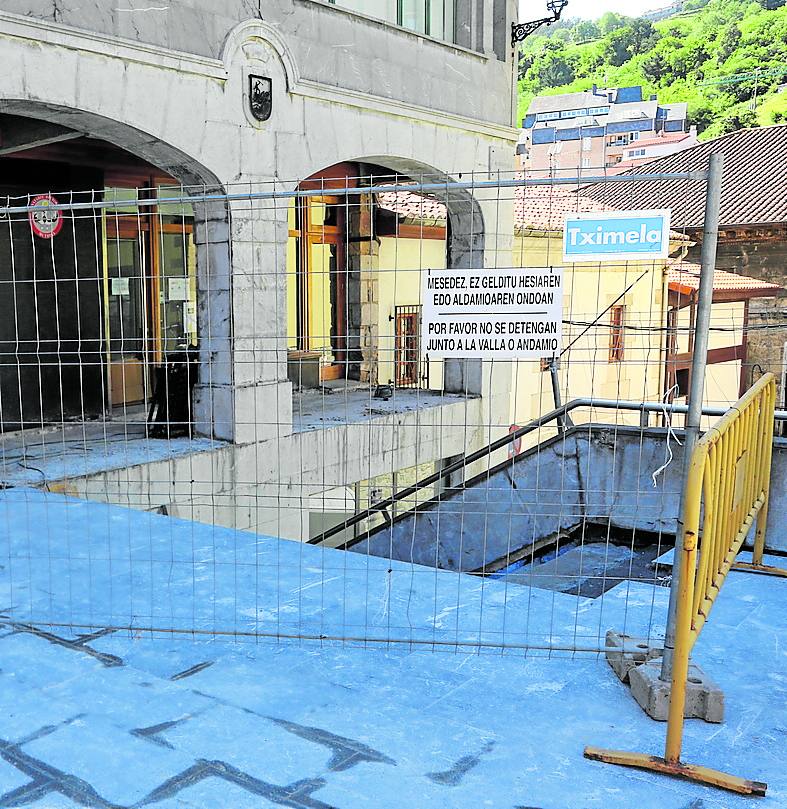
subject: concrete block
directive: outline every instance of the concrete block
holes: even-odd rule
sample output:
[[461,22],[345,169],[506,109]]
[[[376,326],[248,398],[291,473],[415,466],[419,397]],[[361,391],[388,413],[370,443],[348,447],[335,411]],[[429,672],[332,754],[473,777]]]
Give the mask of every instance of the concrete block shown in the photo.
[[663,653],[663,648],[651,646],[646,639],[619,633],[613,630],[607,630],[605,644],[605,653],[607,661],[622,683],[629,683],[629,675],[631,671],[649,660],[660,658]]
[[[668,717],[670,690],[670,683],[663,681],[659,678],[661,664],[660,660],[650,660],[630,670],[629,675],[632,695],[650,717],[659,721],[666,721]],[[707,722],[722,723],[724,716],[724,695],[720,687],[695,664],[690,664],[689,668],[684,716],[688,718],[700,718]]]

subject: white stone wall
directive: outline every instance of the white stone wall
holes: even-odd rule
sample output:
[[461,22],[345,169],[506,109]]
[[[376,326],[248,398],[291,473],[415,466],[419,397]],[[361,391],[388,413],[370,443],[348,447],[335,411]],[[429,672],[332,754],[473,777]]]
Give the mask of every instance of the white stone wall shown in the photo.
[[[378,25],[371,34],[353,17],[301,0],[279,0],[271,22],[254,19],[235,24],[214,55],[196,55],[165,48],[155,34],[124,39],[108,34],[105,20],[88,31],[31,16],[0,12],[0,62],[15,68],[0,72],[0,111],[52,121],[111,142],[159,166],[187,184],[202,184],[215,191],[292,190],[299,180],[340,161],[363,160],[407,172],[486,179],[513,169],[512,89],[513,61],[445,46]],[[199,431],[257,449],[263,441],[281,457],[296,457],[300,435],[292,433],[291,385],[286,379],[286,200],[279,204],[238,202],[196,206],[201,344],[203,371],[196,402]],[[458,266],[510,266],[512,205],[492,191],[470,196],[463,192],[451,203],[453,232],[448,259]],[[463,362],[445,370],[455,389],[484,394],[473,406],[477,438],[472,446],[440,447],[441,457],[476,447],[505,429],[509,393],[504,370]],[[243,523],[231,493],[238,482],[287,481],[285,466],[267,478],[245,464],[243,450],[221,451],[223,469],[209,477],[219,506],[229,509],[220,523]],[[250,117],[246,96],[249,73],[273,79],[273,114],[263,124]],[[346,63],[336,64],[334,44],[348,54],[348,42],[357,44]],[[369,457],[359,429],[357,446],[350,443],[350,452]],[[170,503],[188,503],[193,495],[174,493]],[[323,469],[333,469],[328,451],[319,459]],[[332,486],[355,482],[338,472]],[[295,26],[300,14],[308,14],[309,25]],[[94,497],[95,480],[82,493]],[[284,17],[284,6],[292,7],[295,17]],[[25,2],[10,6],[24,13]],[[401,468],[410,463],[403,450]],[[370,47],[378,43],[372,62]]]

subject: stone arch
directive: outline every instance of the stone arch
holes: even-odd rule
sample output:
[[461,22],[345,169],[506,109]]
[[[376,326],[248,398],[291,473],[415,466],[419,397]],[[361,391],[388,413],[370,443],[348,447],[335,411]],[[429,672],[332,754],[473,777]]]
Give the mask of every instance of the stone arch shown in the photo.
[[[390,156],[373,155],[360,158],[354,157],[331,164],[354,163],[359,165],[361,178],[373,177],[373,170],[380,168],[420,183],[445,183],[445,189],[436,190],[433,195],[445,203],[447,211],[447,225],[446,266],[450,268],[483,268],[486,243],[485,220],[479,200],[470,190],[457,186],[457,179],[442,171],[415,159]],[[448,359],[444,361],[444,389],[448,392],[482,394],[482,364],[480,360]],[[332,167],[326,166],[310,174],[306,179],[320,175]],[[360,290],[355,290],[360,302],[361,297]]]
[[201,375],[194,394],[194,418],[198,434],[232,440],[234,430],[232,401],[231,310],[231,269],[230,214],[226,199],[222,198],[224,186],[215,174],[196,159],[157,137],[127,124],[89,111],[33,100],[0,98],[0,112],[51,123],[83,135],[104,140],[147,162],[177,179],[186,195],[210,197],[194,203],[194,235],[197,253],[198,297],[198,325]]

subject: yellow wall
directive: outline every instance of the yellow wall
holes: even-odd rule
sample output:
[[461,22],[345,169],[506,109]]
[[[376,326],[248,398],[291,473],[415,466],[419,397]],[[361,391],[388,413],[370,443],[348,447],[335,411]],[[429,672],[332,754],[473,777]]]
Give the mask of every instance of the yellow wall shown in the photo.
[[[728,347],[741,344],[743,337],[744,302],[716,303],[712,308],[709,341],[709,349]],[[704,397],[706,405],[722,407],[734,403],[738,398],[741,362],[736,360],[723,363],[711,364],[707,365]],[[690,307],[684,307],[680,313],[678,323],[679,328],[678,345],[678,353],[688,351],[688,329],[690,321]],[[726,329],[720,332],[713,329]]]
[[[395,322],[393,318],[395,306],[421,304],[421,272],[430,269],[441,269],[446,267],[446,245],[444,240],[384,237],[380,239],[379,256],[379,324],[378,381],[383,385],[394,379]],[[442,387],[442,361],[432,361],[429,368],[429,388],[437,390]]]
[[[573,322],[564,325],[563,342],[564,350],[576,338],[576,344],[561,357],[559,375],[562,402],[584,397],[644,400],[659,399],[663,370],[663,334],[660,330],[648,331],[644,327],[664,325],[664,277],[663,262],[596,263],[564,266],[564,319]],[[541,372],[539,360],[513,361],[514,382],[511,405],[512,423],[523,424],[554,408],[550,376],[547,371]],[[562,266],[562,234],[539,234],[516,236],[512,260],[516,266]],[[625,325],[641,329],[627,328],[624,335],[624,358],[622,362],[609,362],[610,332],[610,312],[599,319],[599,326],[591,328],[580,338],[580,333],[606,309],[632,284],[631,289],[616,304],[625,306]],[[597,420],[621,423],[638,423],[638,414],[616,414],[612,411],[598,411],[593,415]],[[591,413],[574,413],[574,421],[589,420]]]

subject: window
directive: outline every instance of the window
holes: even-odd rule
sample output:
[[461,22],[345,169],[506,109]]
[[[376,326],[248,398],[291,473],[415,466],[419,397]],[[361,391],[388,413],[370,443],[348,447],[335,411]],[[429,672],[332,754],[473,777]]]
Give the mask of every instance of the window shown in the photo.
[[544,112],[536,114],[536,120],[541,121],[554,120],[560,118],[560,112]]
[[591,151],[592,145],[592,139],[589,137],[582,137],[582,151]]
[[454,42],[454,14],[455,0],[328,0],[331,4],[354,11],[391,22],[413,31],[448,41]]
[[582,167],[585,168],[589,168],[591,165],[591,161],[590,157],[583,157],[582,160]]
[[634,141],[639,140],[640,135],[640,131],[635,131],[630,133],[629,138],[630,141]]
[[[138,191],[128,188],[107,188],[104,193],[106,201],[111,204],[104,213],[106,270],[105,321],[108,327],[107,342],[111,400],[115,407],[149,400],[152,384],[152,365],[161,363],[166,353],[179,351],[197,342],[197,293],[196,248],[193,237],[193,210],[190,205],[173,203],[141,208],[136,205]],[[154,193],[159,199],[181,195],[180,187],[158,185]]]
[[598,107],[592,107],[588,109],[588,115],[605,115],[609,113],[609,106],[600,106]]
[[575,109],[573,110],[567,110],[559,112],[559,117],[564,119],[571,118],[586,114],[586,110],[582,109]]
[[677,391],[675,395],[678,397],[685,397],[689,395],[690,381],[690,372],[688,368],[684,369],[678,369],[675,373],[675,383],[677,387]]
[[624,358],[624,339],[625,317],[625,306],[621,305],[616,305],[611,308],[610,315],[610,335],[609,358],[610,363],[622,362]]
[[646,155],[646,149],[641,148],[639,149],[634,149],[629,151],[629,157],[633,158],[634,157],[638,157]]
[[418,387],[420,379],[420,361],[419,341],[421,310],[420,304],[411,306],[395,306],[395,383],[397,387]]

